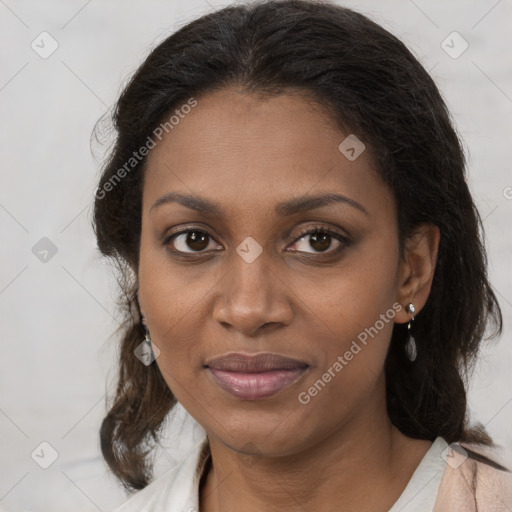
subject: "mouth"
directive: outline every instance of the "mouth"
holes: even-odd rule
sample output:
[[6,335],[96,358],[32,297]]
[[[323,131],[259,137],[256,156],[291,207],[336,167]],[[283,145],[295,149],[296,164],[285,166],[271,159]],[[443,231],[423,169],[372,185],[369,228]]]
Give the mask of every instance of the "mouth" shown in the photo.
[[266,398],[274,395],[293,385],[305,374],[310,366],[305,362],[271,353],[262,353],[254,355],[247,355],[239,353],[232,353],[208,361],[204,366],[219,387],[237,398],[245,400],[256,400]]

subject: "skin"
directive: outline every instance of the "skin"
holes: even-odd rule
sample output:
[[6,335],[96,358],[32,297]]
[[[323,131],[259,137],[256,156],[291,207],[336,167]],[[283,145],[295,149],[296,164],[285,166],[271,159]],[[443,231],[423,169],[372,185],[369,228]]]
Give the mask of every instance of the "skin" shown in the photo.
[[[156,362],[174,395],[208,433],[213,464],[200,491],[200,512],[239,511],[241,502],[245,511],[336,511],[387,511],[399,497],[431,443],[406,437],[392,425],[386,411],[384,364],[394,322],[405,323],[412,318],[403,308],[412,301],[418,314],[428,298],[436,262],[439,232],[435,225],[422,225],[406,243],[402,259],[399,253],[396,208],[392,192],[375,172],[369,149],[351,162],[337,148],[349,133],[342,133],[308,96],[292,92],[268,99],[229,88],[199,97],[197,106],[157,144],[148,157],[143,194],[143,213],[138,277],[140,305],[153,342],[162,351]],[[272,352],[307,362],[310,368],[297,383],[271,397],[259,400],[242,400],[222,391],[203,367],[205,360],[234,351],[248,353]],[[396,302],[403,307],[308,404],[299,403],[298,394],[308,390],[366,328],[372,326]],[[274,211],[276,203],[300,196],[339,193],[362,205],[366,213],[347,203],[338,203],[284,217]],[[218,203],[226,218],[192,210],[175,202],[151,208],[158,199],[171,192],[196,195]],[[329,228],[348,238],[348,245],[331,237],[324,246],[300,231],[319,226]],[[201,246],[186,244],[186,234],[164,244],[170,230],[205,230],[209,235]],[[249,236],[255,239],[263,251],[251,264],[245,261],[235,250]]]

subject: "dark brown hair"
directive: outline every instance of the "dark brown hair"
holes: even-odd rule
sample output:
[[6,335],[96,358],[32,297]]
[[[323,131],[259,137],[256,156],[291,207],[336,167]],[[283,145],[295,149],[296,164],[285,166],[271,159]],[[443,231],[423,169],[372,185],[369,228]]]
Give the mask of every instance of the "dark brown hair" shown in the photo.
[[500,307],[488,281],[482,222],[466,183],[464,153],[445,104],[433,80],[402,42],[378,25],[357,12],[326,2],[288,0],[260,2],[223,8],[187,24],[156,47],[132,77],[119,98],[112,119],[118,136],[102,172],[94,205],[94,226],[100,251],[118,264],[122,278],[121,284],[127,319],[123,322],[118,386],[101,428],[101,447],[105,460],[127,489],[142,489],[152,476],[150,454],[165,420],[176,401],[155,363],[146,367],[133,355],[144,336],[136,294],[141,222],[141,203],[145,157],[127,170],[126,163],[167,116],[190,99],[234,84],[251,93],[276,95],[292,91],[307,91],[346,133],[355,133],[375,155],[377,171],[393,191],[397,209],[400,246],[421,222],[436,224],[442,233],[430,297],[413,324],[418,350],[417,361],[411,362],[405,357],[406,325],[395,325],[385,366],[389,417],[395,426],[408,437],[431,440],[441,435],[447,442],[472,442],[494,447],[493,442],[482,426],[470,428],[467,407],[466,386],[487,327],[493,327],[492,335],[501,334],[502,322]]

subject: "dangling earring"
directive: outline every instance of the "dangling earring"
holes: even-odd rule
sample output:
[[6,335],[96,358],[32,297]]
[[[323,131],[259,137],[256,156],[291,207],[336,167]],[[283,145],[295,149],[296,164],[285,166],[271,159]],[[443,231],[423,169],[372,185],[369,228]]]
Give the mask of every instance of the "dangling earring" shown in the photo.
[[141,321],[143,328],[144,326],[145,333],[145,337],[143,341],[143,342],[147,347],[150,351],[151,355],[153,355],[152,341],[151,340],[149,331],[147,326],[145,322],[145,317],[141,313]]
[[147,347],[149,350],[151,355],[150,359],[152,360],[156,359],[155,358],[153,350],[152,343],[150,336],[150,334],[148,329],[144,324],[145,332],[145,336],[144,341],[147,346]]
[[145,326],[144,325],[145,331],[145,336],[144,340],[150,347],[151,345],[151,340],[149,331],[147,327]]
[[145,337],[143,341],[135,348],[134,353],[137,358],[145,365],[148,366],[156,360],[160,354],[160,350],[152,341],[150,337],[149,331],[145,324],[143,324],[145,331]]
[[411,315],[411,319],[408,324],[408,339],[405,346],[405,351],[407,356],[410,361],[414,361],[417,356],[417,351],[416,342],[411,332],[411,323],[414,319],[415,308],[413,304],[409,303],[405,308],[407,313]]

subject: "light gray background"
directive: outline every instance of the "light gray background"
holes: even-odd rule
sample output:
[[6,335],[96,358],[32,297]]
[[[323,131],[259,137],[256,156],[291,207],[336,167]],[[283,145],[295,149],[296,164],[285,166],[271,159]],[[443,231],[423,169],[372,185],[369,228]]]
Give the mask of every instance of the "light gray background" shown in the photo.
[[[146,1],[38,1],[0,0],[1,61],[0,90],[0,114],[2,118],[0,212],[1,233],[0,302],[3,353],[0,359],[0,509],[10,511],[109,511],[124,500],[124,495],[105,468],[99,452],[98,429],[105,410],[104,392],[115,380],[116,337],[112,335],[117,326],[115,304],[117,289],[107,266],[99,260],[90,223],[90,211],[102,150],[95,146],[96,160],[91,155],[89,140],[94,124],[115,101],[122,84],[143,60],[151,47],[188,21],[225,4],[214,0]],[[506,451],[507,460],[512,464],[512,343],[511,215],[512,211],[511,138],[512,89],[510,52],[512,3],[506,0],[452,1],[340,1],[366,14],[400,37],[430,70],[450,108],[468,150],[471,187],[486,225],[491,277],[504,311],[505,331],[501,341],[484,349],[471,386],[470,401],[473,419],[481,421]],[[157,474],[177,463],[193,441],[201,438],[201,430],[190,420],[181,428],[181,420],[174,423],[158,457]],[[45,471],[32,460],[31,453],[45,440],[60,454],[55,463]],[[449,56],[440,44],[454,31],[458,31],[470,46],[457,60]],[[30,47],[43,30],[49,32],[60,46],[45,60]],[[42,237],[48,237],[59,251],[45,263],[39,260],[31,250]]]

